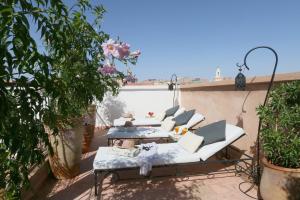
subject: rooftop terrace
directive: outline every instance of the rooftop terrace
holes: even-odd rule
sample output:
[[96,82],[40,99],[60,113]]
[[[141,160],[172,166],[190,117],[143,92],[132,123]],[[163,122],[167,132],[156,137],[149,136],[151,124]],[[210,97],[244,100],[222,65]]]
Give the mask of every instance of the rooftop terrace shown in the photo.
[[[187,199],[210,200],[216,200],[220,199],[227,200],[239,200],[241,199],[248,200],[252,199],[239,190],[239,184],[243,182],[247,181],[247,177],[241,177],[232,173],[223,173],[215,176],[207,175],[203,175],[176,177],[160,177],[149,180],[145,179],[135,180],[121,180],[117,182],[113,182],[110,177],[106,178],[102,188],[103,189],[102,196],[102,200],[116,199],[114,200],[123,199]],[[93,172],[92,163],[96,152],[99,146],[107,146],[105,132],[106,131],[97,131],[93,140],[90,151],[82,156],[80,175],[70,180],[59,181],[53,178],[48,178],[39,191],[33,199],[49,199],[53,200],[70,199],[84,200],[95,199],[100,199],[100,196],[96,197],[94,195],[93,180]],[[255,187],[246,193],[253,197],[257,197],[257,189]],[[240,186],[244,191],[250,188],[251,184],[250,183],[246,183]],[[132,176],[132,172],[127,172],[124,176]],[[190,168],[195,172],[197,169]]]
[[[205,121],[200,123],[200,127],[221,119],[226,119],[227,122],[240,127],[246,131],[246,135],[232,145],[241,152],[253,155],[253,148],[257,134],[257,117],[255,109],[263,100],[269,77],[254,77],[247,79],[248,85],[245,91],[235,91],[233,81],[229,80],[209,83],[197,83],[181,86],[175,93],[167,90],[165,85],[148,86],[132,85],[121,88],[120,93],[117,97],[107,96],[102,103],[98,105],[96,123],[95,135],[88,153],[82,154],[80,166],[80,175],[68,180],[59,180],[47,175],[47,170],[36,173],[31,191],[26,195],[24,199],[100,199],[100,196],[104,199],[200,199],[204,200],[219,199],[248,199],[257,198],[257,186],[253,184],[247,175],[242,173],[235,173],[230,170],[236,166],[232,165],[215,164],[206,166],[196,165],[182,166],[154,169],[152,175],[165,176],[141,179],[136,170],[128,170],[120,174],[121,179],[117,181],[111,176],[106,177],[101,188],[102,192],[97,198],[94,194],[93,161],[98,148],[107,145],[107,131],[113,120],[119,117],[122,113],[130,111],[134,113],[136,117],[142,117],[150,110],[156,113],[171,105],[175,94],[175,103],[187,109],[194,109],[206,117]],[[282,74],[276,76],[275,84],[300,79],[300,73]],[[191,175],[174,176],[177,169]],[[222,159],[223,154],[218,154],[211,159]],[[204,175],[203,172],[218,172],[210,175]],[[236,156],[233,152],[229,152],[229,156]]]

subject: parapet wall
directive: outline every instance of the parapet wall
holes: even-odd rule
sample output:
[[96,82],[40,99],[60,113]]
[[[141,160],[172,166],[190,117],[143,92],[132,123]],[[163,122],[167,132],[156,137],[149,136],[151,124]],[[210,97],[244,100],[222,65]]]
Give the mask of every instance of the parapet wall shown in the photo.
[[[247,79],[247,85],[245,91],[236,91],[233,80],[193,84],[184,85],[180,87],[181,105],[187,109],[195,109],[206,117],[206,120],[200,124],[202,126],[209,123],[224,119],[229,123],[236,125],[245,129],[247,135],[239,140],[233,145],[240,149],[249,152],[251,146],[253,146],[256,140],[257,135],[258,123],[259,120],[255,109],[264,101],[271,76],[264,76],[262,77],[253,77]],[[279,83],[295,80],[300,80],[300,72],[295,73],[281,74],[277,74],[274,81],[275,85]]]

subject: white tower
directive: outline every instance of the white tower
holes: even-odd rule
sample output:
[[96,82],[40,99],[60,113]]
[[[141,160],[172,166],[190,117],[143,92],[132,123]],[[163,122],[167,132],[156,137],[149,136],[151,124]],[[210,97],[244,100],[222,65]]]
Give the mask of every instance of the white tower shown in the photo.
[[217,67],[215,76],[214,81],[220,81],[224,78],[221,77],[221,71],[219,67]]

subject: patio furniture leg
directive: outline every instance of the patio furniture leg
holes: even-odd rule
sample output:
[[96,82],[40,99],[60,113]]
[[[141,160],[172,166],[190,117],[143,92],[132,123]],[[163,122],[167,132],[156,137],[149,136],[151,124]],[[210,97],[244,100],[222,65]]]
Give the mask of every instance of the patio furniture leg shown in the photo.
[[230,159],[230,157],[228,153],[228,147],[226,147],[225,150],[225,157],[226,159]]
[[[95,196],[98,196],[100,193],[100,197],[101,197],[102,189],[102,184],[107,174],[109,174],[109,172],[105,173],[107,172],[99,171],[101,172],[95,171],[94,172],[95,178],[94,176],[95,184]],[[98,173],[99,173],[100,178],[99,179],[101,180],[98,180]],[[99,191],[98,189],[99,186]]]
[[97,171],[94,171],[94,180],[95,192],[95,196],[99,195],[98,194],[98,187],[97,189],[98,185],[98,176]]

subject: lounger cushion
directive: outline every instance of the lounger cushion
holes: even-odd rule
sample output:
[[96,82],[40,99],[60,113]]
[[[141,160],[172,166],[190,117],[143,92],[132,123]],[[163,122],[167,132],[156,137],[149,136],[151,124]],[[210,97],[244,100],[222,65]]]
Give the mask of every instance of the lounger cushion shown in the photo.
[[195,134],[199,135],[204,137],[204,141],[202,145],[203,146],[217,142],[223,141],[226,139],[225,134],[226,124],[226,120],[221,120],[223,121],[219,121],[199,128],[195,131]]
[[190,111],[185,111],[185,112],[173,118],[173,121],[175,121],[175,125],[178,126],[185,124],[187,124],[190,119],[191,119],[195,112],[195,110],[188,110]]
[[183,113],[184,113],[185,109],[186,108],[181,107],[181,109],[180,107],[172,117],[175,117]]
[[162,123],[161,128],[165,130],[166,131],[172,131],[175,125],[175,121],[171,120],[164,120]]
[[[226,141],[219,142],[201,147],[198,151],[192,154],[187,151],[181,147],[178,143],[168,143],[158,144],[158,148],[157,152],[158,156],[153,161],[153,166],[160,166],[168,164],[173,164],[186,163],[199,162],[200,160],[205,161],[212,156],[222,149],[229,145],[233,142],[238,139],[245,134],[244,130],[241,128],[233,125],[227,124],[226,127]],[[139,167],[136,157],[122,157],[111,153],[113,147],[99,147],[93,163],[94,170],[109,170],[134,167]]]
[[157,120],[162,121],[165,119],[166,115],[166,113],[164,112],[160,113],[159,113],[156,118]]
[[196,152],[203,141],[204,138],[201,136],[199,136],[191,132],[187,132],[186,134],[179,139],[178,143],[179,145],[190,153],[192,153]]
[[[161,144],[158,144],[157,154],[160,155],[155,157],[152,161],[153,166],[173,164],[188,163],[195,162],[199,162],[200,160],[199,156],[196,153],[192,154],[187,151],[178,145],[178,143],[165,143]],[[97,170],[117,169],[135,167],[139,167],[139,165],[136,157],[129,157],[119,156],[112,153],[112,147],[99,147],[93,163],[93,169]]]
[[186,125],[186,126],[188,129],[193,127],[205,119],[206,118],[202,115],[198,113],[195,113],[192,117],[188,122]]
[[163,121],[171,120],[175,117],[172,116],[168,116],[170,117],[166,117]]
[[126,139],[133,138],[131,139],[142,138],[159,138],[157,137],[164,138],[168,138],[169,136],[169,131],[167,131],[159,127],[118,127],[113,127],[112,129],[111,127],[107,133],[107,137],[111,139]]
[[179,105],[177,106],[175,106],[166,110],[165,113],[165,115],[166,117],[174,115],[177,110],[179,109]]
[[[161,123],[158,119],[154,118],[137,118],[132,121],[131,121],[133,126],[160,126],[161,124]],[[118,118],[120,119],[115,119],[113,122],[113,126],[117,127],[120,126],[124,126],[126,121],[125,122],[124,118]]]

